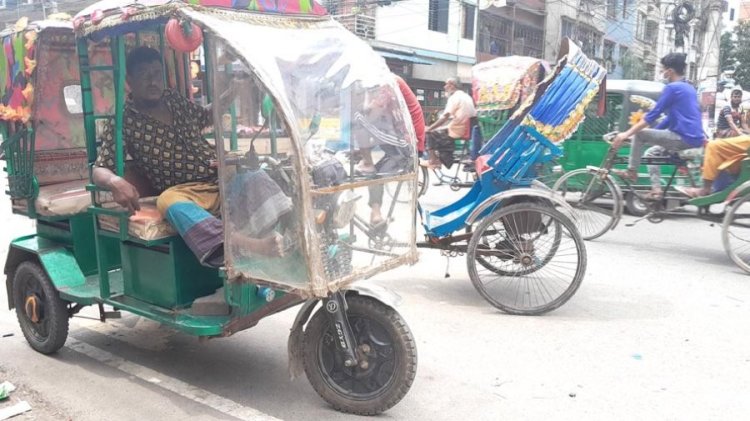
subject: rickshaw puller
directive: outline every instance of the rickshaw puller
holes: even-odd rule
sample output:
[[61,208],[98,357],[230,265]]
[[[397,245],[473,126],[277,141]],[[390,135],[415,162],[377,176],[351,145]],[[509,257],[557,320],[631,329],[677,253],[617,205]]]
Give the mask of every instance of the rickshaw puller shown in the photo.
[[454,78],[448,78],[443,86],[448,98],[444,111],[438,119],[426,129],[427,139],[427,146],[429,158],[426,162],[421,160],[420,165],[430,168],[440,168],[441,161],[447,165],[452,165],[446,159],[440,160],[439,150],[448,150],[452,152],[454,148],[454,141],[465,138],[470,132],[471,119],[477,115],[472,98],[467,94],[458,88],[458,81]]
[[[631,147],[628,169],[624,171],[612,171],[617,175],[633,182],[637,182],[637,171],[642,158],[644,145],[658,145],[669,151],[679,151],[702,146],[705,138],[701,121],[701,114],[696,89],[684,80],[685,62],[686,54],[670,53],[662,58],[663,75],[669,82],[663,91],[653,109],[646,114],[643,119],[624,132],[617,134],[613,140],[612,148],[618,149],[629,138],[634,136]],[[652,187],[650,197],[657,197],[661,196],[660,171],[659,166],[650,166],[649,170]],[[654,129],[648,128],[665,112],[666,116]]]
[[[209,266],[223,265],[224,252],[223,247],[224,238],[222,221],[214,216],[219,210],[220,202],[215,150],[202,136],[202,131],[212,125],[212,112],[169,90],[164,89],[162,59],[158,51],[148,47],[139,47],[129,52],[126,63],[127,82],[132,94],[123,112],[123,150],[132,157],[135,168],[143,174],[160,194],[157,200],[157,209],[175,228],[202,264]],[[112,192],[115,202],[133,212],[140,209],[138,191],[132,184],[114,173],[115,163],[114,120],[110,120],[105,128],[93,173],[93,181],[98,186],[107,188]],[[251,252],[271,256],[283,255],[283,242],[280,236],[272,235],[264,238],[236,236],[235,243]],[[265,191],[282,192],[268,176],[254,178],[254,182],[263,182]],[[278,199],[279,195],[269,195]]]
[[[746,135],[729,138],[716,139],[707,143],[704,150],[704,159],[702,167],[702,176],[704,185],[700,188],[694,187],[678,187],[677,189],[691,198],[695,198],[710,195],[713,184],[725,163],[737,163],[747,156],[747,152],[750,147],[750,135]],[[730,173],[733,165],[729,166]]]

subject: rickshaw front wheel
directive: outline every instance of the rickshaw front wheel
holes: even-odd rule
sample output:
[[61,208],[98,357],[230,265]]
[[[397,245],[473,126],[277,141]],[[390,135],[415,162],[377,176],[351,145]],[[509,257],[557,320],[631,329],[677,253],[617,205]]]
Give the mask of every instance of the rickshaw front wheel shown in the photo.
[[371,297],[354,295],[347,297],[347,315],[357,346],[358,365],[354,367],[345,367],[344,357],[338,350],[336,344],[336,333],[324,308],[320,308],[307,325],[304,338],[304,365],[306,374],[312,386],[321,397],[339,411],[361,415],[374,415],[387,410],[399,402],[410,389],[416,374],[417,359],[416,344],[411,332],[404,320],[394,309]]
[[69,320],[66,302],[60,298],[58,292],[43,269],[35,262],[27,261],[20,264],[15,271],[13,278],[12,291],[17,317],[24,336],[32,348],[43,354],[50,354],[59,350],[64,344],[67,338],[69,326]]
[[726,252],[736,265],[746,272],[750,273],[750,194],[746,194],[735,201],[726,213],[722,225],[722,241]]

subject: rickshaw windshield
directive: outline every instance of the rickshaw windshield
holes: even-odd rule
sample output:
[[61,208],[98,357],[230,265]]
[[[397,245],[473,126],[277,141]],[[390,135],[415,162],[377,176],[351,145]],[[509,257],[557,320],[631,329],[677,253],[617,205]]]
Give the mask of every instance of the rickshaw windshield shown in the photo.
[[[230,278],[246,277],[297,288],[310,289],[313,295],[324,294],[349,282],[416,259],[414,193],[407,186],[415,183],[416,144],[413,126],[395,80],[382,59],[360,40],[332,20],[281,16],[223,16],[184,9],[186,15],[209,28],[216,35],[208,48],[209,61],[215,60],[212,90],[219,99],[224,92],[235,93],[234,110],[238,124],[232,125],[232,109],[214,109],[216,121],[225,122],[215,131],[227,146],[237,146],[228,156],[258,156],[261,170],[227,167],[221,178],[227,266]],[[356,214],[363,214],[362,220],[369,221],[367,214],[374,202],[386,208],[392,206],[399,217],[391,233],[402,248],[386,250],[378,249],[367,235],[355,235],[350,225]],[[243,129],[243,122],[261,111],[249,104],[259,104],[273,102],[275,112],[263,116],[258,137]],[[368,174],[357,172],[352,157],[356,151],[373,155],[376,171]],[[276,248],[270,237],[276,237],[284,256],[246,247],[257,238]],[[384,195],[383,191],[396,192],[398,199]]]

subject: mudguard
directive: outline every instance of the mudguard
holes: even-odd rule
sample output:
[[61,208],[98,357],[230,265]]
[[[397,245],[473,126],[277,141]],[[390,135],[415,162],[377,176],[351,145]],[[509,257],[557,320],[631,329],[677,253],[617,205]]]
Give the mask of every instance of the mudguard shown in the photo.
[[[288,342],[289,373],[292,380],[301,376],[304,372],[303,360],[304,340],[304,334],[303,329],[320,299],[315,298],[309,300],[302,305],[291,327]],[[358,283],[349,286],[346,292],[346,296],[353,295],[364,295],[375,299],[392,308],[394,308],[400,304],[401,298],[398,294],[384,287],[373,284]]]
[[474,209],[467,218],[466,225],[472,225],[483,217],[487,209],[511,198],[520,198],[524,197],[544,199],[552,202],[562,207],[567,211],[563,212],[572,219],[576,217],[573,209],[564,199],[560,194],[542,184],[540,187],[532,188],[518,188],[505,191],[492,196],[487,199]]
[[725,201],[727,204],[731,202],[737,198],[742,196],[745,194],[750,193],[750,180],[743,183],[734,189],[727,197]]
[[14,308],[12,297],[12,278],[17,266],[24,261],[33,260],[40,264],[56,288],[60,292],[62,299],[66,298],[65,290],[85,284],[85,278],[73,254],[64,244],[34,235],[14,239],[10,246],[4,268],[6,276],[6,288],[8,293],[9,309]]

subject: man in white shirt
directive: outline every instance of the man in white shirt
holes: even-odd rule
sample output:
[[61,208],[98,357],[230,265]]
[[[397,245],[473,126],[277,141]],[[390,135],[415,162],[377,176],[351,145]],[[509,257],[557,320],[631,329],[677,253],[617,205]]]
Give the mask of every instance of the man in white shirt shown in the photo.
[[427,137],[427,147],[429,155],[429,160],[419,163],[430,168],[439,168],[442,163],[449,167],[452,163],[454,144],[455,139],[470,139],[471,119],[477,116],[472,98],[466,93],[459,89],[457,79],[450,78],[445,81],[444,89],[448,97],[445,109],[441,116],[426,129]]

